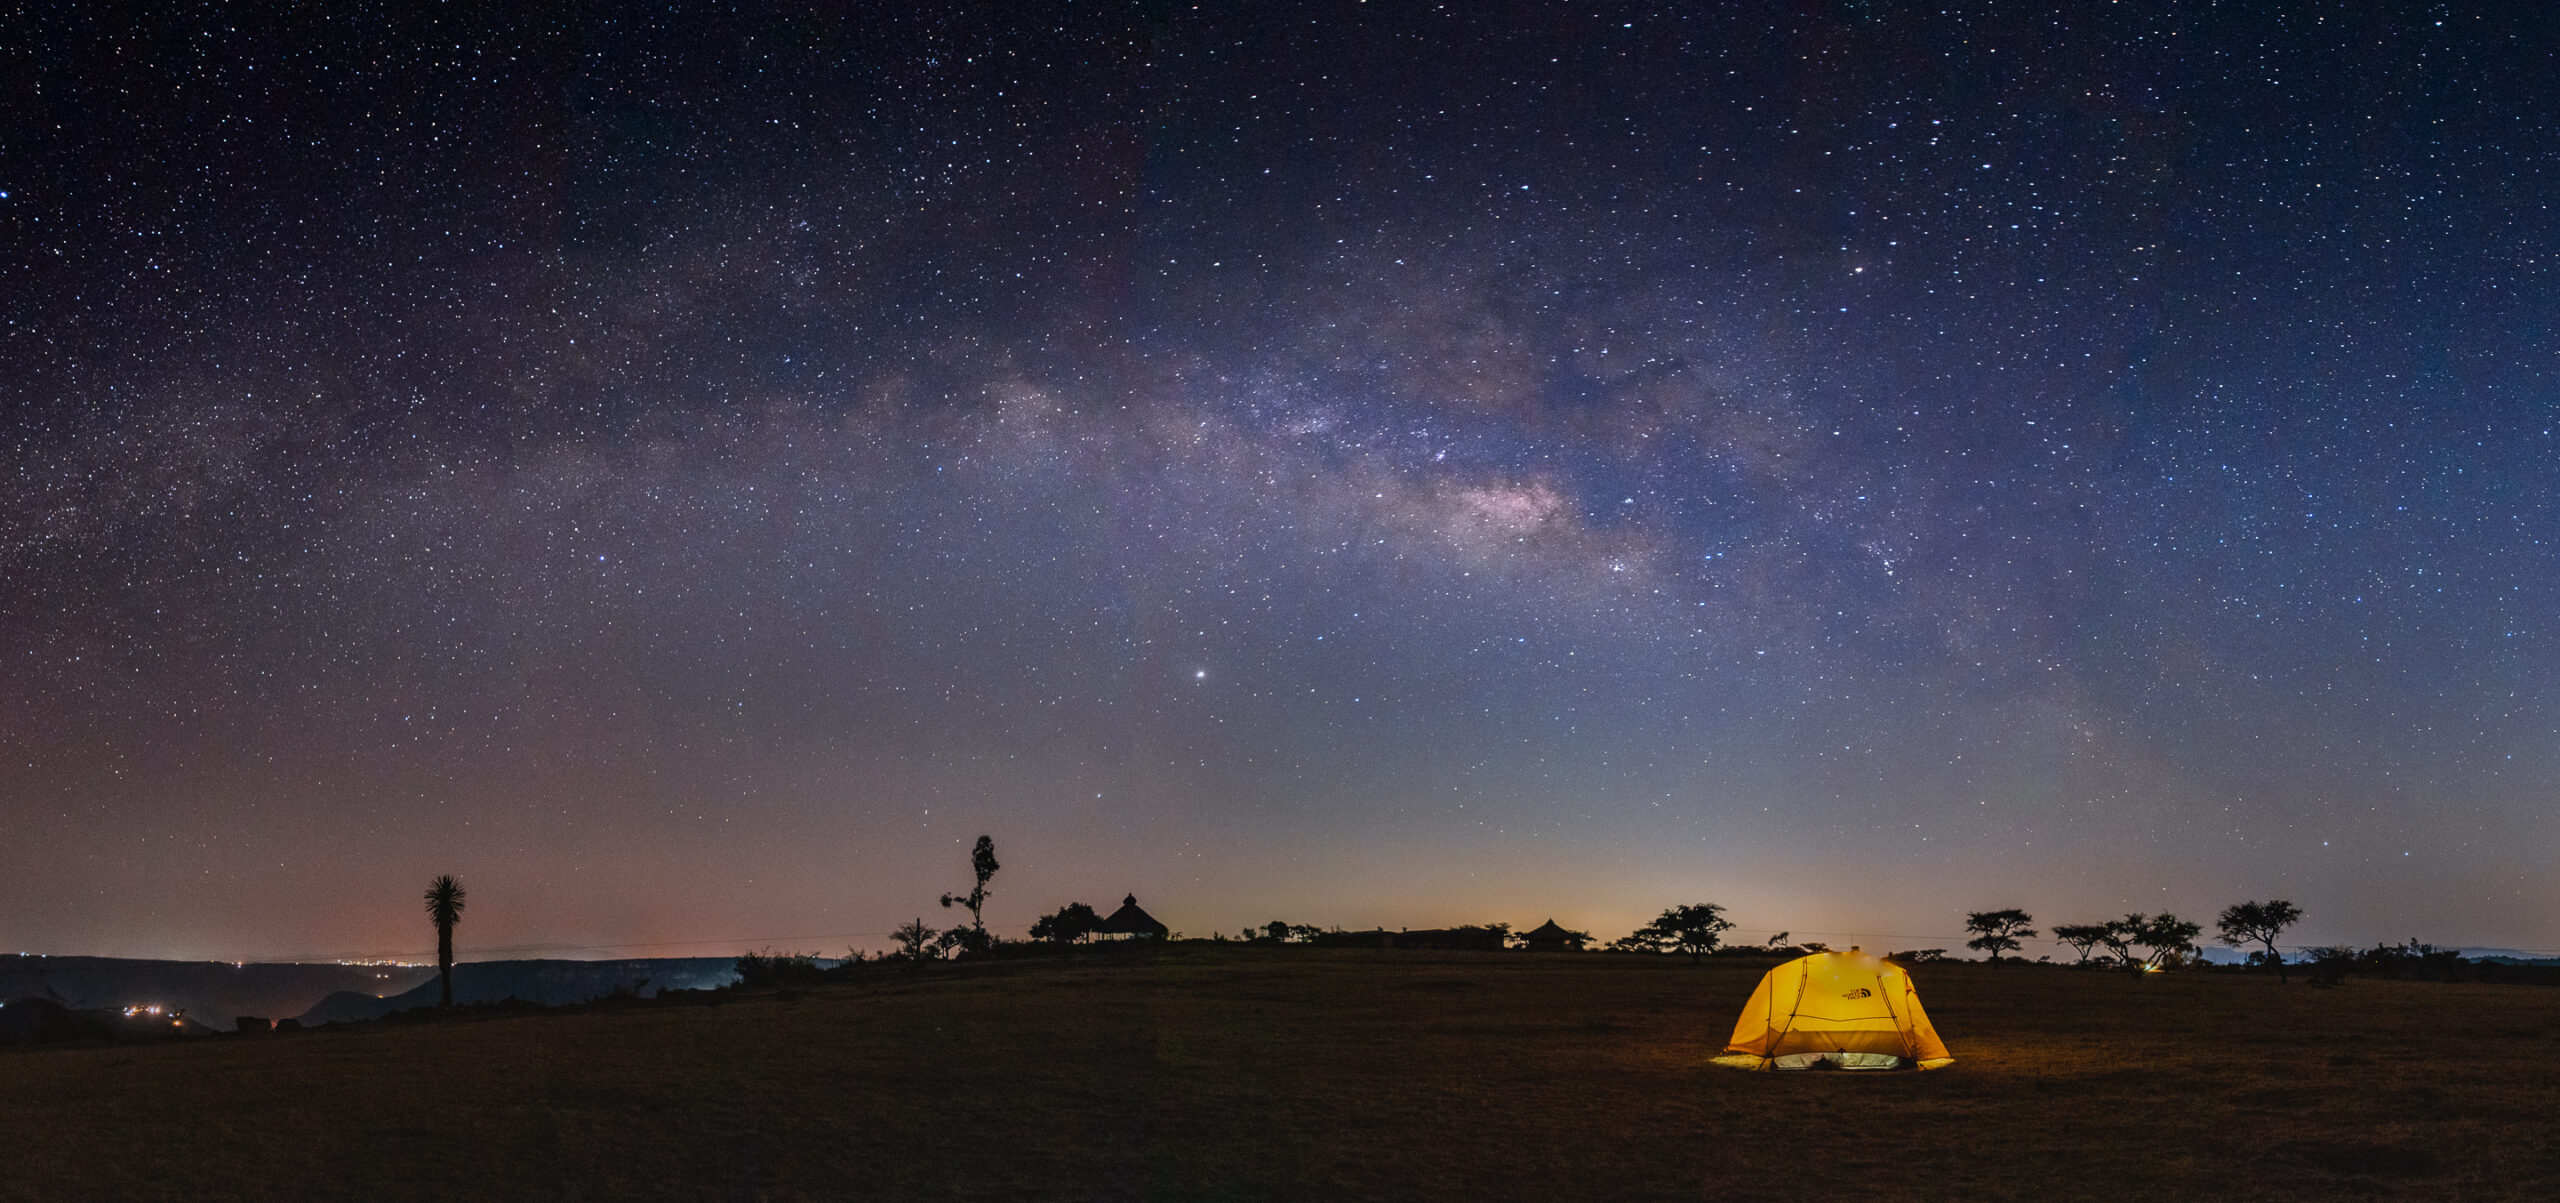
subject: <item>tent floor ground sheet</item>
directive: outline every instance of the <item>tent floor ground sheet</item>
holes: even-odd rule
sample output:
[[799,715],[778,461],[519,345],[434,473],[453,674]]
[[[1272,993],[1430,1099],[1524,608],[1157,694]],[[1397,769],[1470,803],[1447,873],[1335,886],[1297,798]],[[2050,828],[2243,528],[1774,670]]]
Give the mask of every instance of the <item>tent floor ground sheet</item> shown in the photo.
[[167,1044],[0,1049],[0,1198],[1238,1198],[1803,1199],[1810,1170],[1825,1193],[1889,1199],[2546,1198],[2560,1175],[2560,988],[2353,979],[2331,990],[2244,972],[2126,974],[2035,965],[1917,964],[1910,973],[1956,1063],[1942,1072],[1749,1074],[1712,1065],[1769,959],[1343,950],[1208,944],[918,968],[871,965],[850,981],[549,1012],[492,1013]]

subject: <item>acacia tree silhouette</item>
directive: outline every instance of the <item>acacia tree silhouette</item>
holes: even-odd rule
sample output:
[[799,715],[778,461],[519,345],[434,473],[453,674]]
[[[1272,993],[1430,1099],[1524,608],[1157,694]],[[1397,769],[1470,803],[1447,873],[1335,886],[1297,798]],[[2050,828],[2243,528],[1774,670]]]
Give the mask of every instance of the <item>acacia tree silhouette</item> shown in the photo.
[[2110,950],[2122,967],[2128,970],[2138,970],[2142,965],[2133,955],[2132,949],[2141,939],[2142,934],[2151,922],[2151,916],[2136,911],[2120,919],[2108,920],[2098,925],[2098,942]]
[[2195,956],[2199,951],[2194,942],[2203,929],[2200,924],[2182,920],[2170,912],[2161,912],[2145,924],[2140,924],[2134,942],[2152,950],[2143,963],[2144,967],[2160,966],[2173,958]]
[[[2193,955],[2196,951],[2193,941],[2202,930],[2199,924],[2182,920],[2169,911],[2154,915],[2136,912],[2097,926],[2097,941],[2105,945],[2128,971],[2138,972],[2160,967],[2174,956]],[[2136,945],[2151,950],[2147,956],[2138,958],[2132,954]],[[2055,934],[2069,942],[2073,938],[2057,926]]]
[[2038,932],[2032,927],[2033,917],[2023,909],[2009,908],[2003,910],[1969,913],[1966,922],[1967,931],[1975,933],[1975,937],[1967,942],[1968,947],[1988,953],[1991,963],[1998,965],[2002,951],[2016,950],[2021,947],[2021,938],[2033,938]]
[[433,880],[424,895],[426,910],[438,932],[438,957],[440,984],[440,1007],[449,1008],[453,1005],[451,976],[453,963],[453,929],[458,923],[465,904],[465,892],[456,879],[449,874],[439,876]]
[[1693,964],[1717,946],[1721,933],[1735,926],[1722,916],[1723,908],[1720,904],[1702,903],[1668,908],[1651,923],[1614,942],[1612,947],[1637,951],[1684,951],[1691,955]]
[[2108,933],[2107,926],[2103,924],[2063,924],[2055,926],[2052,930],[2053,937],[2074,949],[2080,963],[2087,964],[2096,946],[2106,942]]
[[2284,959],[2275,942],[2285,928],[2301,920],[2301,910],[2287,900],[2277,899],[2262,903],[2253,900],[2228,907],[2218,918],[2217,925],[2220,937],[2224,943],[2237,947],[2254,942],[2264,945],[2267,957],[2278,971],[2280,983],[2287,981]]

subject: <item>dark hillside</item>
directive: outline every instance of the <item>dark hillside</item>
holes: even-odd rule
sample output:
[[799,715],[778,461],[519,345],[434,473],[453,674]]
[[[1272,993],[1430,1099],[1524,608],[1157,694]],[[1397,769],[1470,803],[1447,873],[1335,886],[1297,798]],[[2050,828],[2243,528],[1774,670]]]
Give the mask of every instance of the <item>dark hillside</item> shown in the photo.
[[[522,960],[462,963],[454,966],[454,1001],[461,1006],[511,999],[553,1006],[584,1002],[623,992],[646,997],[662,990],[718,988],[735,981],[734,957],[640,959],[617,961]],[[371,1019],[407,1009],[437,1005],[440,991],[431,971],[427,980],[402,993],[379,998],[363,992],[334,993],[298,1016],[304,1024],[314,1025]]]
[[2560,1174],[2549,1101],[2560,1094],[2560,991],[2527,986],[2355,979],[2327,991],[2239,973],[2125,975],[2034,966],[1918,965],[1913,979],[1958,1062],[1940,1073],[1752,1074],[1709,1066],[1764,964],[1576,954],[1394,952],[1195,946],[1119,955],[924,967],[868,966],[847,980],[766,993],[720,992],[604,1009],[445,1017],[262,1037],[0,1053],[0,1193],[29,1198],[360,1197],[1170,1199],[1795,1199],[1818,1166],[1821,1193],[1883,1199],[2539,1199]]
[[298,1015],[322,998],[340,990],[364,995],[397,994],[435,976],[433,967],[328,963],[197,962],[105,957],[0,955],[0,999],[46,998],[76,1010],[149,1005],[184,1011],[190,1018],[219,1029],[229,1029],[238,1015],[277,1017]]

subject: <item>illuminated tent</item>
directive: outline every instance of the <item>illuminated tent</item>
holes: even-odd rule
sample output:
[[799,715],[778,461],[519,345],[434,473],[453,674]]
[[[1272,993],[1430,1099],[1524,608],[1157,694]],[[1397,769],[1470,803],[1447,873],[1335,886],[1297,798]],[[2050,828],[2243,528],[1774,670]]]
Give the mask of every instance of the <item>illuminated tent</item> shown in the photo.
[[1725,1052],[1715,1063],[1743,1069],[1848,1069],[1941,1068],[1953,1061],[1928,1019],[1904,969],[1853,948],[1847,952],[1816,953],[1784,963],[1764,975],[1744,1009]]

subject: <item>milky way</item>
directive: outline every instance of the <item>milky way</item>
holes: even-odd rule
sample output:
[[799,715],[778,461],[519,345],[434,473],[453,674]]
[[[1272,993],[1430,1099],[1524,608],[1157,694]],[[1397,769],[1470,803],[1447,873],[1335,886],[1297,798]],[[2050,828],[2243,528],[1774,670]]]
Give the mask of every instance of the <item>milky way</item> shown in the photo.
[[716,14],[599,6],[518,22],[382,14],[8,17],[0,169],[0,947],[226,957],[417,950],[420,883],[451,871],[473,890],[462,950],[719,951],[742,941],[873,946],[967,877],[966,841],[992,833],[1003,857],[990,924],[1129,893],[1191,935],[1269,920],[1360,926],[1554,918],[1614,935],[1674,901],[1721,901],[1751,939],[1777,929],[1940,944],[1968,909],[2025,905],[2050,923],[2287,896],[2308,912],[2301,939],[2560,947],[2560,589],[2553,27],[2531,10],[2343,12],[2317,5],[2092,13],[1845,5],[1773,22],[1752,6],[1435,6],[1381,3]]

